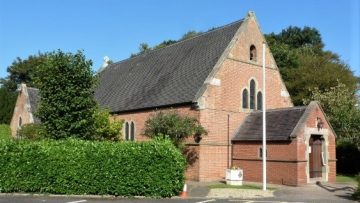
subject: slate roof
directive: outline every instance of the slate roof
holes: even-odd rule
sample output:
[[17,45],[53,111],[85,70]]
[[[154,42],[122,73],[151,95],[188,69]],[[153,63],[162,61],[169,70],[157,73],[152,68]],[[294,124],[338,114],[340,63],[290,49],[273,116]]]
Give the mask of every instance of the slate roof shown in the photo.
[[[280,109],[268,110],[266,113],[266,124],[267,140],[271,141],[275,141],[290,140],[290,136],[296,127],[299,122],[301,122],[301,118],[303,117],[307,107],[293,107]],[[233,141],[258,141],[262,140],[262,111],[259,111],[249,114],[234,136]]]
[[35,112],[36,112],[38,108],[38,104],[40,100],[39,90],[35,88],[28,87],[27,89],[30,105],[30,109],[34,119],[34,123],[40,123],[40,119],[35,116]]
[[243,21],[237,21],[232,23],[205,33],[190,39],[182,41],[164,48],[152,51],[126,60],[111,64],[99,73],[99,85],[95,92],[95,98],[100,106],[109,108],[111,112],[119,112],[172,105],[181,104],[189,104],[193,102],[197,93],[200,89],[222,54],[225,50]]

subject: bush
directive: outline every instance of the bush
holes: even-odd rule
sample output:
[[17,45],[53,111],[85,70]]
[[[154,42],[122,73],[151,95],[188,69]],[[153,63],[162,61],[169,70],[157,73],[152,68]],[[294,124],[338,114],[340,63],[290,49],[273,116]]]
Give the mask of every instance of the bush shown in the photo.
[[18,130],[18,135],[20,138],[34,140],[38,140],[42,138],[45,132],[44,131],[43,126],[40,125],[42,124],[36,124],[32,123],[34,124],[26,124],[22,126],[21,127],[19,131]]
[[351,175],[358,174],[360,171],[360,165],[358,164],[353,164],[356,163],[360,163],[360,151],[356,143],[342,139],[343,140],[338,140],[336,148],[337,168],[337,173],[343,174],[347,174]]
[[88,194],[126,196],[154,196],[169,197],[177,194],[182,189],[184,182],[184,177],[185,161],[178,149],[174,147],[170,141],[157,139],[146,142],[109,142],[87,141],[72,139],[58,141],[50,140],[33,141],[23,140],[0,140],[0,192],[34,192],[64,194]]
[[182,144],[185,139],[190,136],[193,135],[196,141],[200,142],[202,134],[206,136],[207,132],[195,118],[187,116],[181,116],[178,112],[174,111],[161,111],[153,113],[145,123],[144,131],[144,135],[145,135],[151,138],[158,137],[167,137],[171,139],[175,146],[182,148]]
[[11,130],[9,125],[5,124],[0,124],[0,139],[10,139],[11,137]]
[[93,138],[95,140],[101,140],[118,141],[122,139],[121,131],[123,124],[123,120],[119,121],[110,121],[110,115],[108,109],[102,110],[98,107],[97,107],[93,115],[94,121],[94,126],[95,128]]

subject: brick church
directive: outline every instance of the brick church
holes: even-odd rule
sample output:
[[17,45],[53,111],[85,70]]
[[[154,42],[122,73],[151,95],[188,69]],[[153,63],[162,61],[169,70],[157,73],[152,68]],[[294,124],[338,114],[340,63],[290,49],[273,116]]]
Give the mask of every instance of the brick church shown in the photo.
[[[95,97],[100,106],[109,108],[114,118],[125,121],[123,131],[124,139],[138,141],[147,140],[142,134],[145,121],[156,110],[176,110],[181,114],[195,117],[209,133],[201,140],[187,139],[187,152],[193,159],[186,170],[187,180],[208,181],[224,179],[225,169],[234,166],[244,169],[244,181],[262,181],[262,99],[262,45],[265,40],[254,14],[250,11],[244,19],[220,27],[183,41],[109,65],[99,73],[100,83],[95,93]],[[317,181],[335,181],[336,169],[335,142],[335,134],[318,102],[311,102],[308,106],[294,107],[282,79],[275,61],[268,47],[265,52],[267,81],[266,85],[267,121],[267,171],[269,183],[292,185],[301,185]],[[34,122],[32,102],[37,96],[23,84],[16,105],[11,125],[14,137],[18,127],[25,123]]]

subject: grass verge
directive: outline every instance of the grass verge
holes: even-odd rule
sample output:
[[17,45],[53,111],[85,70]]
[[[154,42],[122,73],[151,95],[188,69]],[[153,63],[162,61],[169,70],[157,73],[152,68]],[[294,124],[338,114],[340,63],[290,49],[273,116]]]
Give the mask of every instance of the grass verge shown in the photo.
[[[225,184],[221,183],[217,184],[211,185],[208,186],[209,189],[219,189],[223,188],[236,189],[249,189],[258,190],[262,190],[262,186],[258,185],[245,184],[240,186],[230,185]],[[268,190],[275,190],[275,188],[271,188],[267,187]]]
[[354,175],[349,175],[337,174],[336,178],[336,182],[343,183],[354,183],[358,182],[356,180],[356,176]]

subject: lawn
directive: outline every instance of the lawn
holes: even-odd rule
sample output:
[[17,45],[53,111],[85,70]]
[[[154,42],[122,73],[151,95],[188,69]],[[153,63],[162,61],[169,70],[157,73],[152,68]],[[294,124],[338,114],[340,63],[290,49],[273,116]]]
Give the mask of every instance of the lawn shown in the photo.
[[11,133],[10,126],[6,124],[0,124],[0,139],[7,139],[11,137]]
[[354,175],[347,175],[337,174],[336,178],[336,182],[343,183],[354,183],[358,182],[356,180],[356,176]]

